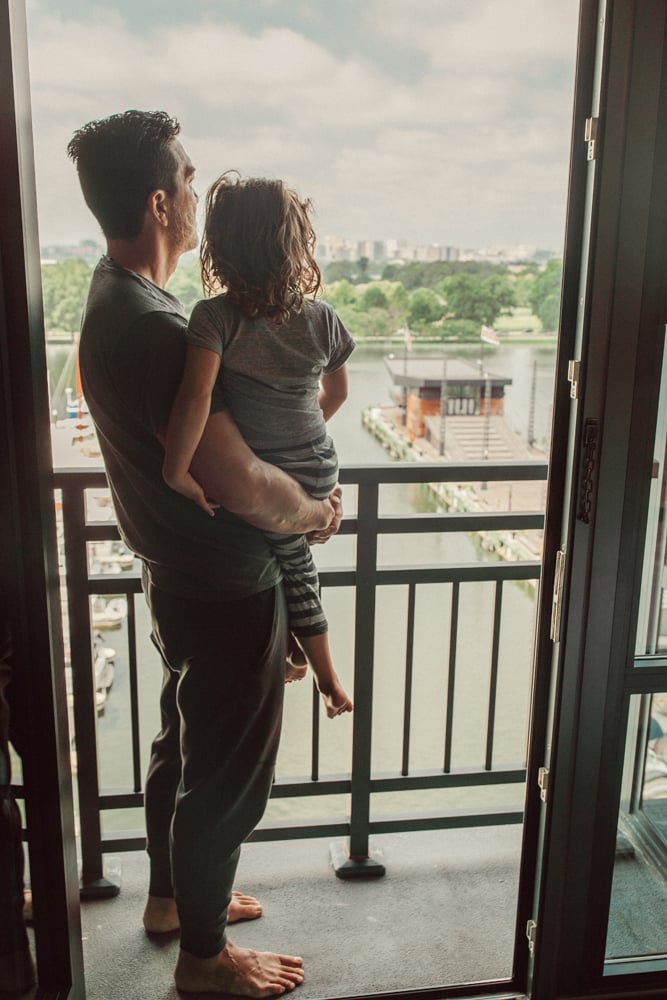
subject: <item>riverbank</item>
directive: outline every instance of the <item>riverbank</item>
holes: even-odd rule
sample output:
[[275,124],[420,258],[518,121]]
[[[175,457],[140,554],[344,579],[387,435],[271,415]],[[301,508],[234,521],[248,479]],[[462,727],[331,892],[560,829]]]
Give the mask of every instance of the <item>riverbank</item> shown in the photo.
[[[474,348],[481,343],[480,338],[466,339],[461,338],[414,334],[411,344],[410,351],[448,347],[449,348],[460,347],[466,349]],[[523,331],[501,331],[499,335],[499,347],[506,345],[518,346],[553,347],[555,343],[555,333],[531,333]],[[405,351],[405,339],[403,335],[365,337],[355,333],[355,340],[359,346],[368,347],[378,346],[382,348],[389,347],[398,348]]]

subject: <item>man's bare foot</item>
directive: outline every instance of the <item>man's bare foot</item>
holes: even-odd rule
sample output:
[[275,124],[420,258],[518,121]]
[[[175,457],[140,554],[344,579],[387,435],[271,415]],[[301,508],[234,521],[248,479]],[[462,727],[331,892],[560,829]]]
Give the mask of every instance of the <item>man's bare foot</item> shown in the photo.
[[147,933],[154,934],[163,934],[177,931],[180,926],[175,900],[173,898],[159,897],[149,895],[146,904],[143,915],[143,924]]
[[317,686],[325,706],[326,711],[328,718],[334,718],[341,714],[353,711],[353,703],[338,680],[336,675],[335,679],[330,683],[325,684],[318,681]]
[[[168,898],[149,896],[144,912],[143,919],[144,928],[149,933],[168,933],[176,931],[180,927],[176,904],[173,898]],[[256,919],[262,915],[262,905],[253,897],[234,891],[228,908],[227,923],[233,923]]]
[[302,958],[266,952],[257,952],[235,946],[228,940],[222,952],[211,958],[202,959],[180,950],[174,975],[177,988],[183,992],[228,993],[256,998],[262,998],[291,991],[303,982]]
[[228,924],[257,919],[262,915],[263,911],[262,907],[256,898],[233,890],[228,910],[227,919]]

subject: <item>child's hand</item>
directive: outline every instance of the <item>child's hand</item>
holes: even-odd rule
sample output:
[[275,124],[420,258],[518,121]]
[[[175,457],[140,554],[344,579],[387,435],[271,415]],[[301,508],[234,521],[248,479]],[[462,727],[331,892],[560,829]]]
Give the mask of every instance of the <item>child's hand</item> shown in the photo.
[[203,489],[189,472],[183,478],[169,482],[170,487],[180,494],[196,503],[199,507],[212,517],[215,515],[215,509],[207,499]]

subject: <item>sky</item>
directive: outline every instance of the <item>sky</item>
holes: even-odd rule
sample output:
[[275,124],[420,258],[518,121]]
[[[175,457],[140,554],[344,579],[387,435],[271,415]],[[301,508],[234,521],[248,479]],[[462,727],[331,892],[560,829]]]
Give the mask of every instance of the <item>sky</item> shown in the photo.
[[199,196],[221,172],[234,168],[246,176],[279,177],[314,202],[316,234],[354,239],[395,239],[479,249],[523,244],[558,251],[563,245],[578,8],[575,0],[267,0],[26,0],[41,244],[68,243],[101,236],[80,195],[75,169],[66,156],[66,143],[79,125],[128,108],[165,109],[182,123],[181,139],[196,167]]

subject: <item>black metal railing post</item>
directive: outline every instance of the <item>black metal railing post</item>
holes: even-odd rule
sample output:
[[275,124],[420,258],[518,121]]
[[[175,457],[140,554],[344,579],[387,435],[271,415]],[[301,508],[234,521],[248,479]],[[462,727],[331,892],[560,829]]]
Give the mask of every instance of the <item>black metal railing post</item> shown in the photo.
[[67,601],[73,698],[73,709],[77,764],[78,803],[82,861],[80,880],[80,895],[85,898],[116,895],[119,891],[118,883],[105,877],[102,850],[95,699],[96,695],[94,682],[90,607],[88,591],[88,567],[85,531],[85,492],[76,482],[72,487],[67,485],[62,488],[63,524],[66,566]]
[[355,614],[354,696],[350,828],[347,858],[334,856],[334,866],[338,877],[347,879],[357,877],[380,876],[385,875],[385,866],[376,858],[372,857],[369,842],[371,782],[372,722],[377,559],[379,484],[375,482],[360,482],[358,489]]
[[501,624],[503,589],[503,580],[498,580],[495,587],[494,614],[491,660],[486,742],[485,769],[490,772],[493,768],[493,755],[495,731],[495,723],[499,661],[500,633]]
[[405,678],[404,684],[403,739],[401,775],[407,776],[409,772],[410,740],[412,705],[413,672],[414,652],[414,637],[416,594],[416,585],[412,582],[408,587],[407,628],[406,645]]

